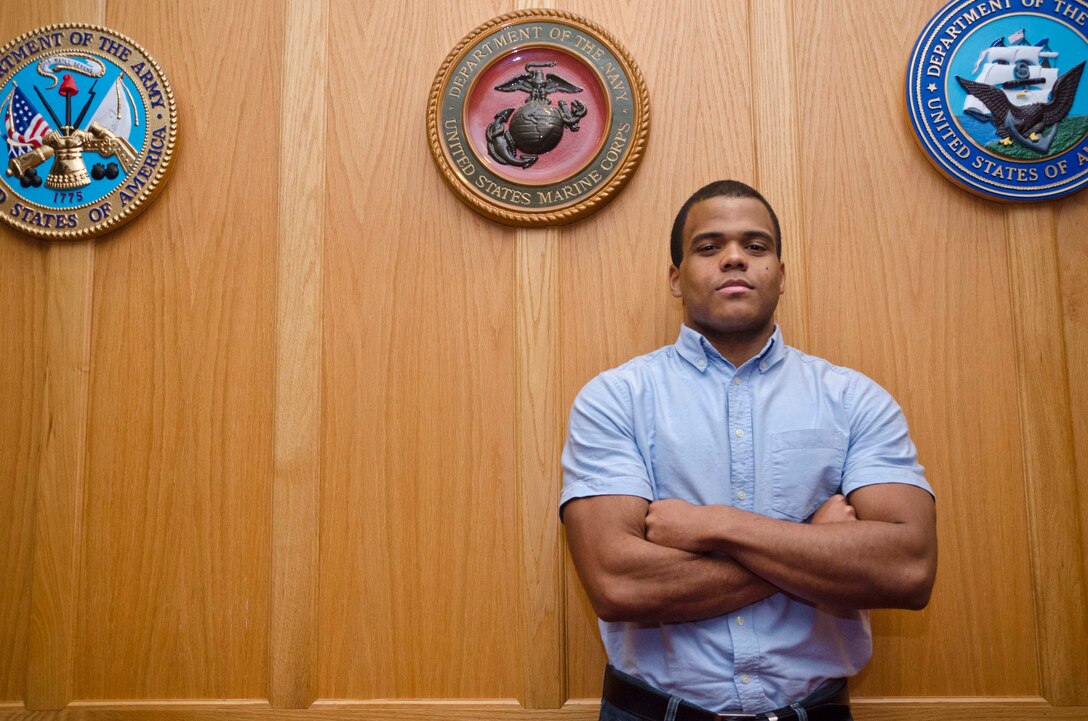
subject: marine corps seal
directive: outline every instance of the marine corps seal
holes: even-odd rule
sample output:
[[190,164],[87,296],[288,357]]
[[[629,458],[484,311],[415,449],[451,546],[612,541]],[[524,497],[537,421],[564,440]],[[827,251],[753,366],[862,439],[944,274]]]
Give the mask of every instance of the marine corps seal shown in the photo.
[[476,28],[449,53],[433,82],[426,116],[431,154],[444,179],[462,201],[485,216],[512,226],[566,224],[597,210],[616,195],[633,174],[644,153],[649,131],[649,103],[644,83],[635,63],[611,36],[591,22],[570,13],[546,10],[526,10],[499,16]]
[[0,50],[0,108],[3,113],[6,166],[0,174],[0,218],[23,232],[45,239],[74,239],[98,236],[128,222],[146,206],[162,188],[172,166],[176,145],[177,111],[169,83],[156,61],[139,45],[123,35],[98,26],[66,24],[44,27],[22,35]]
[[907,98],[910,120],[916,139],[931,162],[956,184],[982,196],[1005,201],[1044,201],[1073,193],[1088,184],[1088,83],[1081,81],[1088,56],[1088,2],[1081,0],[954,0],[935,15],[916,42],[908,67]]

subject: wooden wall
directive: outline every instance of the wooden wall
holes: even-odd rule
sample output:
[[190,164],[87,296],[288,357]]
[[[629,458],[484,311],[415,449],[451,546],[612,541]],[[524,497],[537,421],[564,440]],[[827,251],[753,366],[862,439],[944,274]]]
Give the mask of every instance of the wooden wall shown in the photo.
[[779,318],[790,343],[875,377],[901,400],[939,501],[940,570],[932,604],[923,613],[875,612],[875,660],[854,684],[858,719],[1087,719],[1088,700],[1088,193],[1033,207],[997,205],[959,191],[933,171],[915,146],[904,118],[903,75],[910,47],[939,1],[554,0],[551,5],[598,20],[625,44],[645,74],[654,111],[648,155],[628,188],[598,215],[559,230],[515,230],[480,219],[449,193],[428,157],[423,117],[431,80],[447,51],[480,22],[531,4],[513,0],[358,0],[45,0],[3,5],[0,41],[53,21],[101,23],[135,38],[163,63],[178,98],[182,126],[176,172],[163,194],[137,221],[97,242],[46,244],[0,230],[0,719],[110,718],[594,719],[603,657],[591,611],[566,556],[555,509],[566,411],[579,388],[599,371],[675,339],[681,311],[666,289],[667,235],[675,210],[692,190],[713,179],[733,176],[761,187],[782,216],[789,286]]

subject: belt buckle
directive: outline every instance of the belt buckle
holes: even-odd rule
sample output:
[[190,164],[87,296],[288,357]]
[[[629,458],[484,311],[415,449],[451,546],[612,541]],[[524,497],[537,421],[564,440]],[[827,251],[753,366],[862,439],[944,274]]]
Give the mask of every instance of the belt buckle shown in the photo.
[[759,714],[753,713],[715,713],[715,721],[749,721],[757,718]]

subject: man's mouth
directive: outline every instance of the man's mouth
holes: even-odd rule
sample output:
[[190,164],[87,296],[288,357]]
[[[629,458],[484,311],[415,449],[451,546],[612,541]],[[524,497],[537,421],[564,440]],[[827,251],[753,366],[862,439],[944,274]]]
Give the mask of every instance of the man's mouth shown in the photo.
[[745,280],[741,279],[728,279],[717,287],[717,292],[730,295],[743,294],[753,289],[752,285]]

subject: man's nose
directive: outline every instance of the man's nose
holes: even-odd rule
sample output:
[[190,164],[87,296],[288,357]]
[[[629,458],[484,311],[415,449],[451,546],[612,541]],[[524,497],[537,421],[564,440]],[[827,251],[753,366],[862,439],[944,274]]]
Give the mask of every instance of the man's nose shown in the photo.
[[746,269],[747,265],[747,257],[739,243],[727,243],[719,257],[721,269]]

